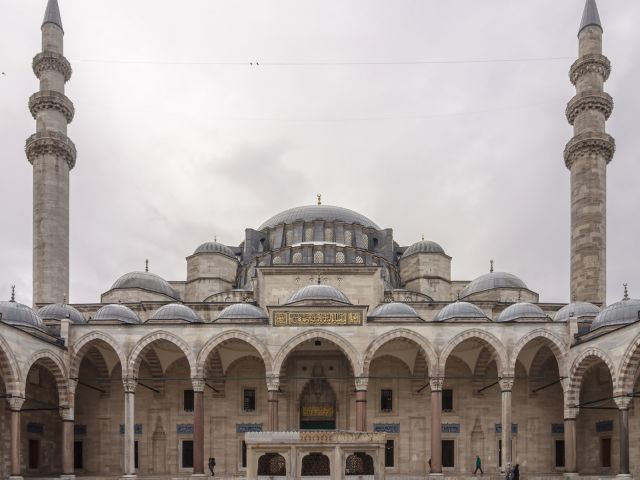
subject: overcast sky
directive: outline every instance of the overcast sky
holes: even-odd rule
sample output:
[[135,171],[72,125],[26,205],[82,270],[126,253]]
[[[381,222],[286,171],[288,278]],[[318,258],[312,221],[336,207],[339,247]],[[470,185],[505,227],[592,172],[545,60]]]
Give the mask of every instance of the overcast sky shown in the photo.
[[[60,0],[65,35],[65,54],[75,70],[66,90],[78,112],[68,131],[78,150],[77,165],[71,176],[71,302],[95,302],[121,274],[142,268],[149,257],[152,271],[172,281],[186,278],[186,255],[215,235],[227,245],[239,245],[247,227],[256,228],[267,218],[286,208],[315,202],[315,193],[322,193],[324,203],[343,206],[365,214],[381,226],[393,228],[398,243],[408,245],[424,236],[440,243],[453,258],[453,279],[471,279],[488,271],[489,259],[495,259],[497,270],[518,274],[546,302],[569,301],[569,174],[563,163],[563,147],[573,134],[563,110],[575,92],[567,72],[577,53],[577,31],[585,0],[233,0]],[[8,297],[11,284],[16,283],[18,300],[30,304],[32,287],[32,169],[24,156],[24,140],[36,130],[26,102],[39,85],[31,70],[31,59],[40,49],[40,28],[46,0],[0,0],[3,27],[0,35],[0,163],[2,226],[0,245],[0,298]],[[620,300],[623,282],[629,282],[632,296],[639,297],[640,178],[638,120],[640,109],[640,2],[634,0],[599,1],[605,32],[604,51],[614,65],[606,89],[617,103],[607,130],[617,139],[618,151],[608,170],[608,301]]]

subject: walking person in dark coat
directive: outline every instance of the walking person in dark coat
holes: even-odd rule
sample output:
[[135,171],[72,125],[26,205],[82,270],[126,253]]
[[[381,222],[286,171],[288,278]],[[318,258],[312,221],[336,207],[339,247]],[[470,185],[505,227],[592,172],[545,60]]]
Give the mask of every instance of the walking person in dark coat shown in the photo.
[[476,475],[478,470],[480,470],[482,476],[483,474],[481,459],[478,454],[476,457],[475,466],[474,475]]
[[516,464],[516,465],[512,473],[512,477],[511,475],[512,480],[519,480],[519,474],[520,476],[519,468],[519,464]]

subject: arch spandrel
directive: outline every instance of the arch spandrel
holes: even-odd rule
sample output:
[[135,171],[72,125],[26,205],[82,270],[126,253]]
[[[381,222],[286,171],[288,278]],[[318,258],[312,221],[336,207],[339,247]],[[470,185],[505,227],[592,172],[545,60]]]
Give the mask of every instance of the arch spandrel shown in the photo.
[[86,354],[91,347],[102,343],[108,345],[116,355],[120,363],[124,375],[127,365],[127,359],[124,352],[116,340],[108,334],[99,331],[95,331],[85,335],[76,341],[71,347],[71,362],[69,372],[70,379],[77,379],[79,374],[80,367]]
[[128,358],[126,376],[123,368],[123,377],[128,376],[137,377],[139,372],[140,365],[143,359],[142,354],[146,348],[156,342],[163,341],[170,343],[179,349],[186,358],[189,364],[191,377],[197,377],[197,366],[196,359],[189,345],[183,340],[174,334],[164,331],[158,331],[149,334],[138,341],[133,348]]
[[584,381],[584,376],[587,370],[599,362],[603,363],[607,366],[614,388],[616,385],[616,373],[613,362],[607,353],[595,347],[591,347],[583,352],[574,360],[569,373],[569,380],[567,384],[566,398],[567,406],[574,407],[579,404],[581,388]]
[[551,350],[557,362],[559,370],[561,376],[566,376],[568,372],[566,362],[567,347],[561,339],[555,335],[543,329],[539,329],[530,332],[520,339],[512,350],[508,366],[508,371],[515,372],[516,363],[521,352],[532,342],[536,340],[542,340],[544,345],[548,346]]
[[205,344],[199,353],[197,358],[196,365],[197,376],[203,378],[205,373],[206,364],[209,356],[213,351],[224,343],[228,341],[234,340],[243,342],[254,348],[264,363],[266,372],[272,371],[272,358],[265,344],[254,336],[239,330],[231,330],[222,333],[211,339]]
[[62,359],[54,352],[48,349],[43,349],[32,355],[26,363],[23,378],[23,383],[21,387],[21,392],[26,392],[26,384],[29,372],[34,365],[39,364],[48,369],[55,378],[59,401],[59,406],[68,406],[74,404],[70,394],[67,369]]
[[484,343],[494,351],[499,375],[512,375],[514,371],[506,369],[509,365],[507,352],[503,343],[491,333],[477,329],[471,329],[460,333],[450,340],[446,346],[442,351],[440,355],[438,364],[439,368],[439,373],[443,375],[447,360],[452,354],[456,347],[468,340],[479,340]]
[[628,394],[632,392],[640,369],[640,334],[638,334],[627,348],[622,358],[618,369],[617,382],[615,385],[615,391],[619,394]]
[[428,372],[435,372],[438,368],[438,356],[434,348],[426,338],[419,334],[410,330],[404,329],[396,329],[381,335],[373,340],[366,349],[362,364],[362,371],[361,376],[368,377],[371,364],[376,354],[383,346],[392,341],[397,339],[410,341],[416,344],[423,353],[427,361]]
[[19,396],[23,392],[24,392],[21,372],[13,352],[4,338],[0,337],[0,374],[4,383],[7,394]]

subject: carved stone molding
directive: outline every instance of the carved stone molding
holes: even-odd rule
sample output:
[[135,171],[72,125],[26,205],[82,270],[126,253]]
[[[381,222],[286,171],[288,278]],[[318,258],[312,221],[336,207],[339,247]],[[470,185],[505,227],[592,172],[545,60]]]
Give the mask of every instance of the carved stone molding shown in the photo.
[[368,387],[368,383],[369,379],[368,377],[356,377],[355,380],[355,387],[356,391],[366,391]]
[[586,74],[595,72],[599,74],[603,77],[603,81],[607,81],[611,72],[611,64],[608,58],[603,55],[597,54],[589,54],[580,58],[571,66],[569,76],[573,85],[576,85],[579,78]]
[[267,390],[270,391],[278,391],[280,387],[280,379],[279,375],[274,374],[270,374],[266,376]]
[[137,385],[137,378],[131,377],[124,377],[122,380],[125,393],[135,393]]
[[38,112],[49,110],[59,111],[66,119],[67,123],[71,123],[74,117],[75,111],[73,103],[63,94],[59,92],[51,90],[46,91],[41,91],[32,95],[29,100],[29,108],[34,120]]
[[6,399],[9,405],[11,411],[20,411],[25,401],[25,398],[19,397],[10,397]]
[[25,151],[29,162],[33,164],[36,158],[43,155],[53,155],[63,158],[68,164],[70,170],[75,166],[77,154],[75,145],[67,136],[59,132],[53,131],[43,131],[35,134],[29,137],[26,142]]
[[576,136],[565,146],[564,157],[566,166],[570,169],[574,161],[585,156],[594,155],[599,155],[603,157],[608,165],[611,161],[615,152],[615,140],[609,134],[598,132],[586,132]]
[[575,420],[577,417],[579,412],[579,408],[573,407],[566,407],[564,410],[564,419],[567,420]]
[[74,421],[75,417],[75,415],[74,408],[68,407],[66,408],[61,408],[60,413],[61,419],[64,421]]
[[613,110],[614,103],[612,97],[607,93],[596,91],[586,91],[576,95],[568,104],[565,112],[569,124],[573,125],[575,120],[580,113],[590,110],[596,110],[604,114],[606,120],[608,120]]
[[39,53],[35,56],[32,63],[32,67],[35,75],[39,78],[43,71],[52,70],[57,71],[63,75],[66,83],[71,78],[72,72],[72,67],[66,58],[62,55],[55,52],[48,51]]
[[619,410],[628,410],[630,406],[633,399],[633,397],[627,396],[622,396],[624,397],[620,397],[614,398],[614,402],[615,402]]
[[500,388],[502,392],[511,392],[513,388],[515,379],[514,377],[504,377],[499,380],[499,382]]
[[442,377],[430,377],[429,382],[430,387],[432,392],[435,392],[442,391],[444,382],[444,378]]
[[196,392],[203,392],[204,390],[205,384],[205,380],[202,378],[193,378],[191,379],[192,383],[192,387],[195,393]]

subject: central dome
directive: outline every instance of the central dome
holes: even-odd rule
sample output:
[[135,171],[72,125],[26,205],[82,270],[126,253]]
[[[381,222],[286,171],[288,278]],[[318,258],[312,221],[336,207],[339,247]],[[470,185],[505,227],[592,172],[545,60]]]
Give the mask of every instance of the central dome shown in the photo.
[[298,221],[310,222],[316,220],[321,220],[329,222],[337,221],[352,224],[356,224],[378,230],[381,229],[372,221],[363,215],[351,210],[342,207],[326,205],[308,205],[289,209],[275,215],[262,224],[258,229],[261,230],[274,227],[281,224],[291,224]]

